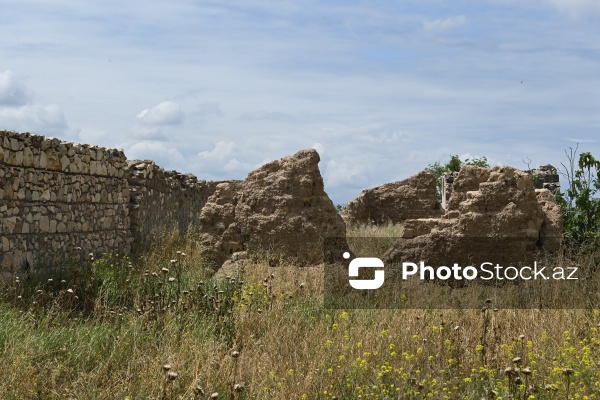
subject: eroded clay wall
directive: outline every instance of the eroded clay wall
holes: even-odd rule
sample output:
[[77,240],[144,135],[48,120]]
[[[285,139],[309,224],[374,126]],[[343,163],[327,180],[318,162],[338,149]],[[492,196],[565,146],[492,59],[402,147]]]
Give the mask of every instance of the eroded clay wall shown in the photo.
[[71,143],[32,134],[0,131],[0,265],[2,273],[34,270],[38,267],[68,260],[72,256],[116,250],[130,252],[132,237],[129,210],[130,197],[128,183],[125,177],[126,158],[122,151],[94,146]]

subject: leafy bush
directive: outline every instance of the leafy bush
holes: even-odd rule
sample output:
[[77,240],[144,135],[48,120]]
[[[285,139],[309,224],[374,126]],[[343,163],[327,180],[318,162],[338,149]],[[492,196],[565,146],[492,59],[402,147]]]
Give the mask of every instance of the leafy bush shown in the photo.
[[486,156],[472,159],[466,159],[463,163],[458,155],[452,155],[450,159],[446,164],[442,164],[438,161],[432,164],[429,164],[426,169],[427,170],[433,173],[436,179],[436,185],[437,189],[436,196],[440,201],[442,197],[442,178],[444,173],[451,172],[458,172],[463,165],[471,165],[479,167],[488,168],[490,167]]
[[565,239],[577,245],[582,245],[599,237],[600,233],[600,200],[597,196],[600,190],[600,160],[596,159],[590,152],[581,153],[576,164],[577,148],[571,148],[569,153],[565,152],[569,161],[569,165],[562,164],[564,170],[563,174],[568,182],[567,190],[557,196],[557,201],[564,212],[564,233]]

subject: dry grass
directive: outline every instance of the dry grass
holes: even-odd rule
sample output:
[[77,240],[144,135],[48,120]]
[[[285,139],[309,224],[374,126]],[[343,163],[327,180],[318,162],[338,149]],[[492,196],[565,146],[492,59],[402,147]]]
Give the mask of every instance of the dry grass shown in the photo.
[[[256,260],[237,276],[216,283],[203,273],[192,241],[180,241],[175,235],[144,259],[131,261],[122,257],[108,257],[80,266],[80,276],[66,278],[64,282],[13,282],[0,293],[0,397],[4,399],[205,399],[218,392],[220,399],[445,399],[571,399],[598,398],[600,393],[599,310],[332,310],[323,308],[323,272],[321,268],[269,267],[266,261]],[[168,372],[162,368],[166,363],[172,366]]]

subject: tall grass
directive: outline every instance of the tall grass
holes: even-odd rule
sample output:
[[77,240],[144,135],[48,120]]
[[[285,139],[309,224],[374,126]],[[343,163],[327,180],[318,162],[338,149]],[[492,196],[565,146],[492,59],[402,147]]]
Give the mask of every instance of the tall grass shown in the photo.
[[[114,254],[76,264],[62,276],[13,280],[0,293],[0,399],[206,399],[217,394],[220,399],[532,399],[598,398],[600,394],[600,339],[598,310],[494,310],[493,305],[482,310],[328,310],[323,307],[323,267],[297,268],[290,264],[272,268],[267,260],[255,259],[237,274],[216,282],[204,270],[193,240],[171,235],[154,251],[134,260]],[[372,231],[355,236],[377,234]]]

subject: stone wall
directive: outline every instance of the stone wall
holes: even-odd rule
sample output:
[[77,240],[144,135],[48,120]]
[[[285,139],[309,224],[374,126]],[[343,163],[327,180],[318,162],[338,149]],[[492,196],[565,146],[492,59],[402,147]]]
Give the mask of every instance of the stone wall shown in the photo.
[[194,176],[164,170],[151,161],[128,161],[122,151],[83,144],[71,143],[32,134],[0,130],[0,275],[24,272],[62,263],[73,257],[79,258],[91,253],[98,254],[113,251],[127,254],[135,250],[145,250],[151,242],[151,233],[160,228],[187,230],[188,225],[199,220],[200,211],[219,182],[200,181]]
[[556,194],[560,191],[560,187],[559,176],[557,169],[551,165],[546,165],[526,172],[530,174],[534,183],[535,189],[548,189],[552,194]]
[[0,131],[0,269],[5,272],[31,270],[42,264],[49,264],[63,261],[71,255],[79,255],[91,252],[101,252],[116,249],[129,252],[132,240],[129,212],[129,187],[125,178],[126,159],[123,151],[65,142],[32,134]]
[[134,239],[135,249],[141,251],[146,250],[153,241],[153,235],[175,228],[179,229],[180,234],[185,234],[190,224],[198,224],[201,210],[215,190],[220,181],[210,181],[198,180],[193,174],[182,174],[175,171],[167,171],[159,167],[152,161],[147,160],[143,161],[136,160],[128,162],[126,174],[131,191],[131,226]]

